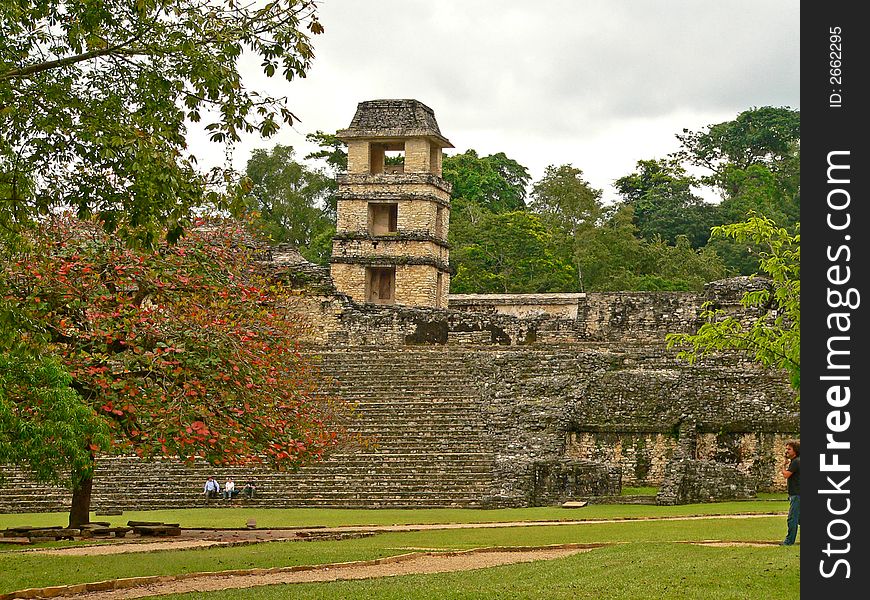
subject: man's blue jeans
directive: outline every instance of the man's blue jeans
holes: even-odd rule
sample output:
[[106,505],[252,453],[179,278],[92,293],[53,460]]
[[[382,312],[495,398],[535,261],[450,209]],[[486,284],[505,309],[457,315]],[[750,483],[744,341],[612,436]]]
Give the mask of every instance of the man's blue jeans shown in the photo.
[[789,495],[789,510],[787,520],[788,531],[784,543],[790,545],[795,543],[800,521],[800,495]]

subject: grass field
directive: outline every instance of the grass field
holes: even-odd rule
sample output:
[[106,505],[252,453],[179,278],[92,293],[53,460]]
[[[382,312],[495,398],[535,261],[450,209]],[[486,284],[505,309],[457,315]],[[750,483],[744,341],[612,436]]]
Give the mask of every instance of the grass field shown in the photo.
[[[363,581],[297,585],[281,586],[246,589],[244,598],[582,598],[773,599],[799,596],[799,550],[795,547],[707,547],[676,543],[690,540],[777,541],[784,536],[785,518],[781,515],[746,519],[646,520],[637,517],[781,512],[787,509],[784,501],[758,501],[667,507],[620,505],[589,506],[583,509],[441,510],[278,510],[214,509],[128,513],[111,520],[124,523],[129,519],[176,521],[186,527],[217,526],[223,519],[237,526],[254,514],[260,526],[475,522],[521,520],[596,519],[631,518],[622,522],[540,526],[513,528],[412,531],[339,541],[279,542],[233,547],[104,556],[46,556],[18,549],[0,551],[0,593],[21,589],[133,576],[326,563],[370,559],[405,553],[412,549],[456,550],[493,546],[537,546],[553,544],[603,542],[615,544],[563,559],[449,574],[407,576]],[[63,524],[64,514],[47,515],[0,515],[0,528],[15,524]]]
[[[748,501],[672,506],[638,505],[590,505],[580,509],[564,509],[556,507],[543,507],[483,510],[477,509],[426,509],[414,510],[392,509],[367,510],[363,509],[268,509],[237,507],[228,508],[140,511],[127,511],[119,516],[101,516],[91,513],[91,521],[109,521],[112,525],[125,525],[129,519],[180,523],[182,527],[244,527],[248,519],[255,518],[258,527],[299,527],[361,525],[382,525],[427,523],[533,521],[544,520],[570,520],[680,516],[710,514],[767,513],[788,511],[788,504],[785,495],[771,495],[770,498]],[[0,529],[22,525],[43,526],[66,525],[67,513],[20,513],[16,514],[0,514]]]
[[[782,600],[799,597],[798,552],[779,548],[713,548],[674,544],[633,543],[608,547],[562,559],[504,566],[473,571],[312,584],[296,584],[292,586],[271,586],[244,590],[245,598],[253,600],[324,600],[355,599],[378,600],[425,600],[440,599],[463,600],[499,599],[522,600]],[[202,594],[161,596],[161,599],[196,600],[202,598]]]

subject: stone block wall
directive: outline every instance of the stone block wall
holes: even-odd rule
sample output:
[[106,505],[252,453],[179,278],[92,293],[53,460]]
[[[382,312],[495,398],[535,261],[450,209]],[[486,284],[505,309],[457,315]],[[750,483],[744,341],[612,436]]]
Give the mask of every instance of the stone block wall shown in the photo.
[[[680,448],[680,441],[677,432],[586,432],[569,432],[566,453],[572,457],[618,465],[622,471],[623,486],[660,486],[664,481],[667,466]],[[751,478],[759,492],[781,492],[785,490],[785,481],[780,475],[779,469],[783,447],[792,434],[759,431],[728,433],[697,433],[692,445],[696,448],[691,458],[732,465],[743,474]]]
[[441,174],[441,160],[442,152],[440,147],[434,145],[426,138],[419,137],[408,139],[405,143],[405,157],[404,170],[408,173],[423,173],[428,172],[440,176]]
[[[742,432],[716,432],[700,433],[697,438],[694,458],[724,464],[734,465],[741,473],[750,478],[758,492],[786,492],[786,481],[781,475],[780,470],[785,445],[788,440],[798,436],[797,429],[793,427],[793,433],[783,433],[768,431]],[[795,415],[795,407],[790,407],[789,412]]]
[[657,503],[661,505],[672,505],[732,500],[749,499],[756,497],[756,488],[752,478],[741,472],[733,465],[701,460],[682,459],[671,461],[668,465],[666,475],[657,495]]
[[650,293],[630,292],[586,293],[585,302],[580,303],[580,312],[578,316],[585,338],[604,341],[613,341],[624,339],[661,343],[667,333],[692,331],[698,324],[697,320],[704,297],[700,294],[688,292],[660,292]]
[[618,496],[621,491],[621,473],[619,468],[611,465],[591,461],[563,459],[535,461],[532,466],[529,506],[548,506],[559,505],[567,501],[592,496]]
[[347,294],[357,302],[365,302],[366,276],[365,266],[361,264],[347,263],[333,263],[331,266],[331,274],[337,288]]
[[431,198],[448,206],[452,185],[437,175],[425,173],[380,174],[350,173],[338,176],[337,180],[340,186],[339,198],[377,199],[422,198]]
[[704,295],[692,293],[616,294],[588,294],[578,300],[578,319],[516,318],[509,315],[462,310],[438,311],[392,307],[383,311],[357,306],[347,308],[341,315],[345,344],[413,345],[475,348],[478,372],[486,374],[483,401],[497,449],[493,504],[522,505],[525,492],[521,472],[533,461],[562,457],[602,462],[621,468],[624,486],[661,486],[667,465],[681,444],[691,437],[692,458],[728,463],[750,477],[759,491],[778,491],[785,488],[776,466],[785,440],[799,432],[799,411],[784,374],[762,370],[747,356],[731,355],[708,359],[692,366],[678,360],[662,341],[666,332],[693,329]]
[[[438,270],[428,265],[397,265],[396,270],[396,303],[411,306],[417,305],[436,306],[439,300],[437,286],[437,280]],[[446,295],[441,295],[439,301],[443,304],[446,299]]]
[[522,318],[546,317],[576,320],[578,316],[579,304],[585,300],[585,294],[575,293],[559,293],[547,294],[451,294],[449,298],[449,308],[466,312],[479,312],[487,314],[502,314]]
[[746,446],[740,465],[756,486],[774,489],[779,477],[771,461],[782,452],[772,440],[799,431],[799,415],[793,401],[794,396],[782,374],[763,370],[753,364],[731,364],[727,359],[699,368],[682,363],[662,346],[652,347],[648,344],[625,344],[576,343],[558,347],[509,347],[480,354],[486,357],[487,367],[477,369],[486,374],[483,401],[496,451],[494,480],[501,483],[493,503],[519,506],[523,503],[522,472],[536,461],[565,457],[602,462],[622,469],[623,485],[657,485],[663,482],[668,462],[683,445],[695,446],[700,432],[729,431],[739,437],[755,436],[765,442]]
[[673,456],[679,446],[676,436],[671,432],[647,432],[643,431],[625,432],[572,431],[568,433],[566,444],[566,454],[572,457],[620,466],[622,474],[622,485],[632,487],[659,486],[663,480],[666,466]]
[[[405,257],[410,257],[426,259],[434,264],[443,264],[447,269],[447,251],[444,245],[433,239],[409,239],[408,233],[398,235],[364,236],[342,239],[337,239],[333,241],[335,264],[344,256],[359,257],[363,263],[391,262],[396,263],[406,262]],[[336,286],[342,289],[340,283],[336,280]]]

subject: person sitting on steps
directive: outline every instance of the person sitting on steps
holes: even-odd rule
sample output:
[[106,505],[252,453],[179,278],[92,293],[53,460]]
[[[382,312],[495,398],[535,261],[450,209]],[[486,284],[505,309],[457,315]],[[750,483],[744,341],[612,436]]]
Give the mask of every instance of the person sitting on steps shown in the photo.
[[224,485],[223,499],[227,500],[231,500],[236,492],[235,491],[235,485],[232,477],[228,477]]
[[213,476],[209,476],[206,481],[204,487],[204,493],[207,499],[217,498],[220,490],[218,483]]
[[255,482],[249,479],[245,484],[242,492],[244,496],[248,499],[253,499],[255,494],[256,486]]

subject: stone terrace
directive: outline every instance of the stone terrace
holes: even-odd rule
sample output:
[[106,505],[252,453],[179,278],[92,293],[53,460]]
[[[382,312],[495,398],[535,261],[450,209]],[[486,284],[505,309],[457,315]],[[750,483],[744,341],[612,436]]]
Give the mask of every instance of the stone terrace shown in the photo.
[[[703,295],[681,293],[590,294],[578,299],[577,318],[517,318],[511,315],[357,304],[340,295],[301,296],[300,312],[312,318],[310,352],[322,357],[323,374],[339,381],[338,394],[358,406],[353,429],[378,444],[365,450],[336,453],[327,460],[292,473],[276,473],[261,469],[217,469],[204,464],[186,465],[178,461],[160,460],[144,464],[132,457],[99,460],[93,503],[94,508],[157,508],[206,505],[201,490],[207,475],[234,477],[239,487],[248,477],[258,481],[257,505],[346,507],[529,506],[533,473],[542,465],[565,459],[597,462],[622,469],[622,485],[660,485],[667,464],[679,447],[687,458],[726,463],[749,476],[757,490],[769,489],[781,480],[776,470],[783,441],[799,430],[799,412],[784,374],[760,369],[748,356],[725,354],[693,365],[678,360],[662,341],[667,332],[693,329]],[[0,495],[0,511],[60,510],[69,504],[68,494],[29,483],[18,470],[4,468],[4,493]],[[718,286],[709,294],[724,308],[735,304]]]
[[[189,464],[167,459],[143,462],[133,457],[100,459],[94,481],[93,508],[152,509],[188,506],[226,506],[222,500],[204,500],[201,487],[209,474],[221,481],[232,475],[239,490],[249,477],[258,483],[257,497],[252,503],[274,507],[297,506],[336,507],[360,506],[379,507],[477,506],[491,488],[493,453],[486,438],[479,403],[479,382],[470,371],[471,360],[466,351],[389,351],[359,348],[352,351],[322,353],[324,372],[340,380],[342,397],[357,404],[354,431],[374,440],[375,445],[362,451],[337,454],[320,464],[304,467],[292,473],[237,467],[221,469],[202,463]],[[6,471],[5,491],[0,497],[0,512],[58,511],[69,507],[69,493],[29,482],[19,470]]]

